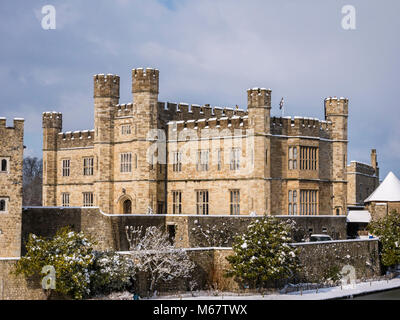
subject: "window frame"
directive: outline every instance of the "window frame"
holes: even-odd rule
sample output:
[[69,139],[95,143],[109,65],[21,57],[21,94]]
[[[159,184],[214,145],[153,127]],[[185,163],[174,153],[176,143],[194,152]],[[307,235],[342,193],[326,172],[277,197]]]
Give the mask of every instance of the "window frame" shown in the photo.
[[[10,173],[10,157],[0,157],[0,173],[4,173],[5,174]],[[2,170],[3,165],[3,161],[6,161],[6,169],[4,170]]]
[[233,189],[229,190],[230,194],[230,215],[240,215],[240,189]]
[[209,215],[209,191],[205,189],[201,190],[196,190],[196,214],[199,215]]
[[94,193],[92,192],[84,192],[82,193],[83,197],[83,207],[93,207],[94,205]]
[[62,192],[64,193],[61,193],[61,203],[62,207],[70,207],[70,193],[66,192]]
[[71,159],[63,159],[61,160],[62,164],[61,168],[62,172],[62,177],[70,177],[71,171]]
[[173,190],[172,193],[172,214],[182,214],[182,191],[180,190]]
[[84,157],[83,160],[83,175],[86,176],[93,176],[94,174],[94,157]]
[[132,152],[122,152],[124,153],[120,153],[120,173],[123,174],[127,174],[132,173]]
[[2,210],[0,211],[0,215],[3,214],[8,214],[9,210],[9,198],[7,197],[0,197],[0,202],[4,202],[4,210]]

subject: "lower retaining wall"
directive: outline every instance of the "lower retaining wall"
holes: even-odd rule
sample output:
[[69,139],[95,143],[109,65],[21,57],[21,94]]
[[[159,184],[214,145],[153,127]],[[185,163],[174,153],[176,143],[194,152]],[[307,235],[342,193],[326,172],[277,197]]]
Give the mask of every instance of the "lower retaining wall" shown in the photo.
[[11,274],[12,269],[13,270],[18,259],[0,259],[0,300],[42,300],[47,299],[46,295],[44,291],[40,286],[40,280],[34,281],[28,280],[23,276],[16,276]]
[[[318,283],[335,267],[341,270],[344,266],[349,265],[354,266],[357,279],[373,278],[381,274],[378,250],[378,240],[354,240],[323,242],[292,244],[299,248],[299,257],[302,267],[298,278],[303,282]],[[192,280],[196,281],[197,285],[194,289],[211,289],[225,291],[237,291],[242,290],[233,278],[224,277],[225,272],[230,266],[225,257],[233,254],[233,250],[229,248],[194,248],[186,249],[190,258],[196,265]],[[2,259],[0,263],[0,299],[48,299],[40,286],[40,280],[29,281],[22,277],[18,277],[9,274],[17,260],[13,259],[7,260]],[[157,289],[162,292],[173,291],[184,291],[189,290],[190,284],[188,280],[178,279],[173,282],[160,285]],[[138,294],[147,295],[146,275],[137,277],[136,289]]]
[[[354,267],[356,279],[360,280],[373,278],[381,275],[381,272],[377,239],[369,240],[350,240],[323,242],[301,243],[293,245],[299,248],[299,255],[300,263],[302,267],[298,275],[298,281],[313,283],[318,283],[332,273],[335,269],[340,270],[347,265]],[[209,267],[209,276],[206,283],[204,281],[202,285],[210,286],[225,291],[236,291],[240,289],[238,283],[231,278],[224,278],[225,271],[230,267],[226,257],[233,254],[233,250],[226,248],[212,249],[212,262]],[[202,254],[202,250],[191,251],[192,256],[198,255]],[[210,251],[210,248],[205,251]]]
[[[32,208],[24,208],[22,215],[22,255],[26,254],[24,246],[30,233],[46,237],[52,237],[60,227],[69,226],[75,231],[82,231],[88,235],[92,235],[97,242],[99,249],[112,249],[118,251],[124,251],[129,250],[125,232],[125,226],[143,227],[154,226],[160,227],[169,232],[177,247],[185,248],[190,247],[230,247],[233,239],[232,235],[245,233],[248,225],[255,220],[262,217],[238,216],[212,216],[184,215],[110,215],[101,213],[98,208],[57,208],[36,207]],[[346,239],[346,216],[276,216],[280,219],[291,219],[296,221],[297,231],[292,235],[295,242],[299,242],[313,233],[325,233],[331,235],[334,240]],[[217,237],[217,241],[211,242],[207,240]],[[219,236],[214,237],[215,233]]]
[[299,257],[303,267],[300,273],[301,279],[307,282],[316,282],[321,278],[333,272],[335,267],[341,269],[347,265],[354,267],[357,279],[363,279],[372,278],[381,274],[379,255],[379,243],[377,239],[370,239],[366,240],[353,240],[341,241],[319,242],[293,244],[300,249]]

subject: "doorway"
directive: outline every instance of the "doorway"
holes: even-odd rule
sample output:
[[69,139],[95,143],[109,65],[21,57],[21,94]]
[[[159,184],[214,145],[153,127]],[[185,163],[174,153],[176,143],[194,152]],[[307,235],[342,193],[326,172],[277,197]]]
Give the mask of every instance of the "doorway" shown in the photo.
[[126,214],[131,214],[132,212],[132,203],[130,199],[128,199],[123,202],[123,213]]

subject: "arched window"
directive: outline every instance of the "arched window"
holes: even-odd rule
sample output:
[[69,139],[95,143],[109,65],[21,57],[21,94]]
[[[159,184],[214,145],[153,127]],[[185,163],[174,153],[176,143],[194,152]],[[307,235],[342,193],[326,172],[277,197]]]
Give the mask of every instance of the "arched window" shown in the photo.
[[1,162],[1,171],[3,172],[7,172],[8,170],[8,163],[7,159],[2,159]]
[[0,202],[0,212],[5,212],[6,210],[6,201],[3,199],[1,199]]

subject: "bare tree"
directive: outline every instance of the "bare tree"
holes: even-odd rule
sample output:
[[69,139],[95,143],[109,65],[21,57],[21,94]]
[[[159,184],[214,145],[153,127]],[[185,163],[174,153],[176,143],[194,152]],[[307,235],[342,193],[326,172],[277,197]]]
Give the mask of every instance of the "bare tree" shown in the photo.
[[203,225],[197,220],[194,221],[194,226],[191,231],[191,234],[194,238],[197,246],[202,247],[226,247],[232,244],[233,240],[239,234],[235,231],[237,228],[237,226],[232,219],[227,219],[221,224],[208,224]]
[[23,206],[42,206],[42,175],[43,171],[42,164],[42,160],[35,157],[26,157],[23,161]]
[[141,271],[146,272],[150,278],[150,293],[154,293],[156,285],[163,281],[171,281],[175,279],[186,279],[191,277],[194,269],[195,265],[189,258],[185,250],[176,248],[171,245],[168,236],[158,228],[153,226],[149,227],[144,231],[142,227],[138,227],[126,226],[126,235],[129,243],[130,249],[135,266]]

